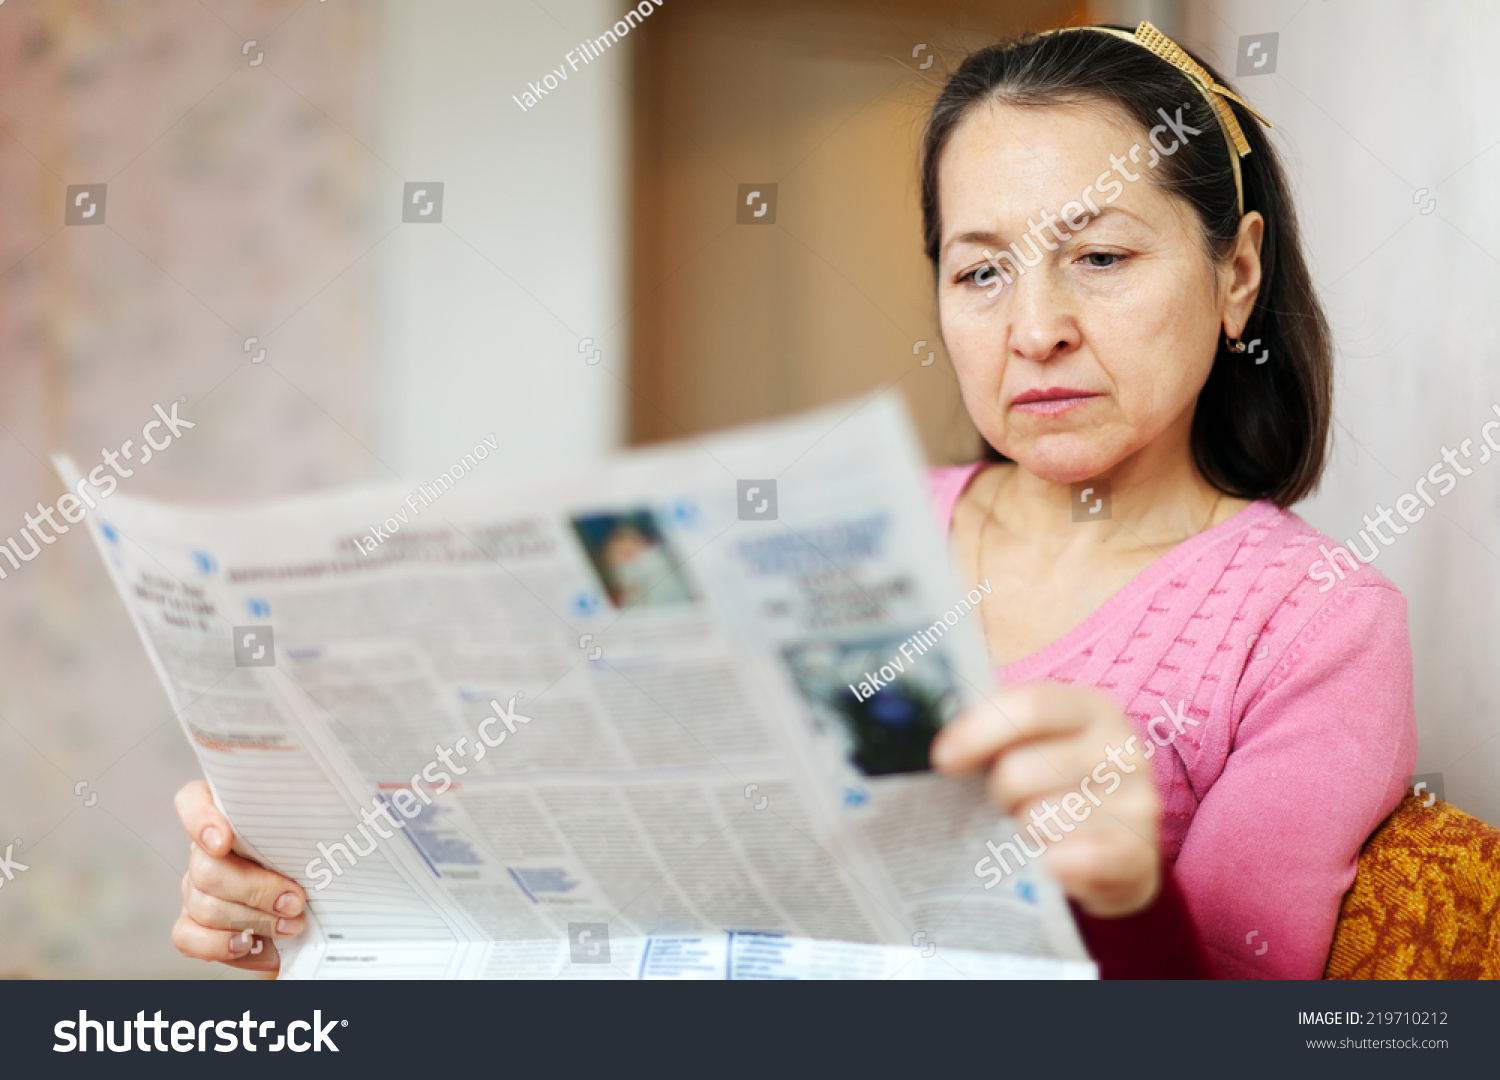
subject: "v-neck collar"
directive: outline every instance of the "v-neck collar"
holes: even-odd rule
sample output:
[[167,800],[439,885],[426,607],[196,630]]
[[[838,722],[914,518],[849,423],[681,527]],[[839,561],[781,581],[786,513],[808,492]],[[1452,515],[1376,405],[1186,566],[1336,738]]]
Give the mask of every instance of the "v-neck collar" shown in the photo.
[[[1096,610],[1058,639],[1035,652],[996,670],[1005,684],[1033,681],[1053,669],[1063,660],[1074,654],[1124,613],[1139,606],[1143,594],[1150,596],[1167,580],[1210,548],[1280,513],[1278,508],[1268,501],[1258,500],[1245,507],[1227,519],[1173,546],[1113,594]],[[989,462],[975,463],[954,501],[954,507],[974,478]],[[950,510],[947,532],[951,538],[952,514]]]

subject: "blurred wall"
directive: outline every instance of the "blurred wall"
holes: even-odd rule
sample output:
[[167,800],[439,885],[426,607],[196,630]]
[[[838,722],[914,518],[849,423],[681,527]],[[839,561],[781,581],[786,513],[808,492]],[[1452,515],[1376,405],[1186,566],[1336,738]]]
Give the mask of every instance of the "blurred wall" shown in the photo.
[[[565,55],[615,23],[621,5],[600,0],[442,0],[387,0],[382,9],[380,148],[387,170],[408,180],[444,182],[443,225],[394,229],[379,263],[386,274],[381,303],[374,313],[380,347],[379,438],[393,466],[405,473],[430,475],[448,467],[458,453],[494,432],[507,468],[557,467],[595,456],[620,444],[629,323],[624,298],[630,57],[637,41],[657,31],[657,15],[598,58],[573,70]],[[511,98],[559,67],[570,77],[527,112]]]
[[[131,493],[200,501],[245,501],[361,480],[428,477],[491,432],[504,452],[492,469],[582,459],[618,443],[623,347],[624,156],[629,39],[527,113],[510,100],[618,15],[600,0],[393,0],[376,3],[301,3],[296,0],[4,0],[0,13],[0,542],[61,492],[48,456],[65,449],[88,468],[171,403],[196,427],[121,485]],[[198,769],[88,538],[75,528],[0,584],[0,843],[28,868],[0,886],[0,975],[225,977],[227,970],[181,959],[168,943],[188,851],[170,797]],[[406,183],[442,183],[441,222],[402,223]],[[64,225],[68,185],[87,185],[82,214],[104,187],[101,209],[80,225]],[[596,337],[615,371],[588,364],[577,343]]]
[[1415,657],[1420,773],[1440,777],[1428,786],[1473,815],[1500,826],[1500,619],[1500,459],[1482,464],[1481,429],[1500,404],[1500,212],[1494,196],[1500,176],[1500,118],[1490,104],[1500,98],[1500,75],[1486,45],[1500,33],[1500,6],[1475,0],[1434,5],[1374,0],[1365,3],[1232,0],[1212,6],[1188,5],[1189,37],[1233,77],[1255,39],[1276,34],[1274,59],[1264,47],[1246,62],[1237,84],[1273,124],[1294,184],[1313,274],[1329,314],[1337,351],[1333,456],[1321,490],[1298,511],[1340,542],[1356,533],[1427,473],[1470,439],[1469,476],[1455,474],[1455,486],[1414,524],[1407,524],[1373,563],[1406,595]]
[[[671,438],[817,406],[871,390],[899,394],[911,408],[928,455],[936,461],[972,460],[978,446],[937,328],[932,271],[922,252],[918,168],[919,139],[926,112],[948,73],[968,50],[1007,34],[1085,20],[1081,5],[1050,0],[980,4],[941,0],[891,2],[703,0],[662,10],[660,27],[640,41],[636,87],[632,287],[635,306],[630,431],[637,442]],[[737,205],[759,190],[754,207]]]

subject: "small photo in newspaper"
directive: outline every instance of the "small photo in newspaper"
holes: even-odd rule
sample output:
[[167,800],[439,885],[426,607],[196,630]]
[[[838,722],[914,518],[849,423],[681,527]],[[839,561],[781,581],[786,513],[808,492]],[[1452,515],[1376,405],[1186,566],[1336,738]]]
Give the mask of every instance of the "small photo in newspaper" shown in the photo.
[[960,697],[951,668],[941,646],[917,653],[910,644],[913,636],[899,633],[844,642],[827,640],[785,646],[782,652],[799,692],[810,707],[818,737],[841,744],[843,758],[862,776],[877,776],[924,771],[929,768],[929,747],[940,729],[958,711]]
[[571,523],[610,603],[617,609],[690,603],[698,596],[681,561],[672,549],[653,512],[645,507],[615,512],[595,513],[573,516]]

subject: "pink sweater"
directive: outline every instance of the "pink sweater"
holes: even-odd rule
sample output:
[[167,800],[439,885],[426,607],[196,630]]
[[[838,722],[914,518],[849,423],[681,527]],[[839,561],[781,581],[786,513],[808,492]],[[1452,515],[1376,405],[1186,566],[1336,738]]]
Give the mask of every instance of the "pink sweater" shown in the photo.
[[[1319,978],[1324,970],[1342,897],[1353,881],[1360,846],[1401,799],[1416,757],[1412,664],[1404,597],[1368,564],[1323,593],[1308,572],[1321,544],[1335,545],[1294,514],[1258,501],[1228,520],[1172,548],[1060,640],[997,672],[1005,685],[1050,679],[1097,688],[1116,700],[1146,741],[1148,723],[1167,746],[1154,750],[1151,762],[1162,803],[1161,843],[1220,976],[1234,978]],[[928,486],[934,512],[946,533],[958,497],[982,465],[931,470]]]

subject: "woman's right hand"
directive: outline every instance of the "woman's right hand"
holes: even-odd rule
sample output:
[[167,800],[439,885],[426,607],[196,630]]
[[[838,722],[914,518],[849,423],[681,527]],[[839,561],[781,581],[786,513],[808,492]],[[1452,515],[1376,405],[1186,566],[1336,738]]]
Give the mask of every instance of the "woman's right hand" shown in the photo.
[[[1136,733],[1118,705],[1096,690],[1051,682],[998,690],[988,702],[975,706],[947,724],[932,745],[933,764],[946,774],[985,770],[989,795],[997,807],[1024,827],[1030,814],[1033,840],[1045,849],[1043,860],[1067,895],[1091,916],[1110,918],[1137,913],[1155,900],[1162,882],[1159,832],[1160,802],[1149,761],[1126,765],[1122,758],[1135,755]],[[1106,784],[1097,773],[1113,764],[1121,771],[1109,773],[1116,786],[1103,788],[1103,800],[1092,792],[1089,783]],[[1070,792],[1078,803],[1065,822],[1049,799],[1065,805]],[[1054,835],[1047,824],[1047,807],[1062,833]],[[1053,844],[1045,845],[1035,831],[1038,823]]]
[[254,971],[277,971],[281,962],[273,940],[290,938],[304,929],[305,892],[297,883],[232,852],[234,834],[227,820],[215,805],[207,783],[197,779],[178,791],[174,803],[180,820],[192,840],[189,868],[182,881],[183,909],[172,930],[172,943],[185,956]]

